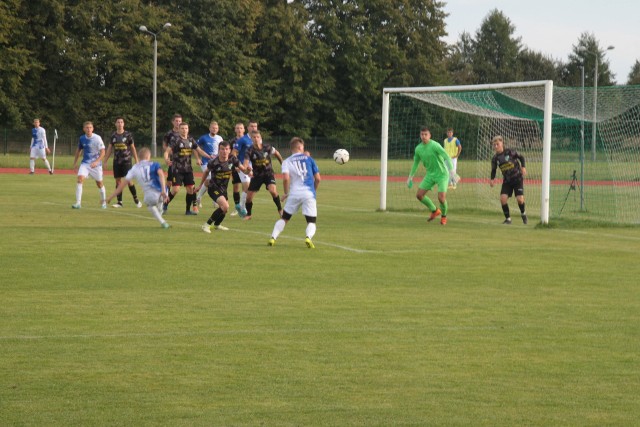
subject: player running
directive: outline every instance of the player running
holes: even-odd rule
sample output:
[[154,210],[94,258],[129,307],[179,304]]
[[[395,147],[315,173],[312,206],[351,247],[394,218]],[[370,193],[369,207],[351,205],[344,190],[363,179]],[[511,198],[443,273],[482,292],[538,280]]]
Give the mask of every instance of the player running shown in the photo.
[[245,173],[249,173],[250,169],[244,167],[235,156],[231,155],[231,148],[229,142],[223,140],[218,147],[218,156],[208,162],[207,167],[202,176],[201,182],[198,187],[198,192],[208,180],[207,190],[209,195],[218,206],[207,221],[202,227],[202,230],[207,233],[211,233],[211,226],[218,230],[225,231],[229,229],[221,224],[225,217],[229,207],[227,191],[229,181],[232,177],[232,172],[237,169]]
[[268,246],[274,246],[276,240],[292,216],[301,208],[302,213],[305,217],[307,224],[305,232],[305,243],[309,249],[315,248],[312,239],[316,231],[317,208],[316,199],[316,192],[321,180],[320,174],[316,163],[304,149],[304,141],[298,137],[294,137],[290,142],[291,155],[282,164],[284,194],[282,200],[286,202],[281,218],[275,224],[271,237],[268,242]]
[[523,223],[527,225],[528,221],[525,209],[524,188],[523,182],[526,175],[525,158],[516,151],[508,148],[504,148],[503,136],[495,136],[492,140],[492,144],[495,154],[492,159],[492,165],[490,187],[494,186],[497,169],[499,167],[503,175],[503,181],[500,196],[500,201],[505,219],[503,224],[510,225],[512,221],[509,210],[508,201],[512,194],[515,194]]
[[144,201],[152,215],[160,222],[162,228],[169,228],[169,224],[163,219],[161,210],[162,203],[168,201],[168,196],[166,190],[166,177],[159,163],[150,161],[151,153],[148,148],[144,147],[139,152],[140,161],[135,164],[121,181],[116,189],[107,199],[107,203],[122,192],[133,180],[137,180],[142,185],[144,193]]
[[[453,165],[449,156],[441,145],[435,141],[431,139],[431,131],[426,127],[422,127],[420,133],[421,142],[415,149],[413,165],[407,181],[407,186],[411,189],[413,185],[413,177],[421,162],[427,172],[418,189],[416,197],[421,203],[428,207],[431,212],[428,222],[442,215],[440,225],[446,225],[447,221],[448,205],[446,199],[448,184],[450,180],[455,180],[455,173],[453,169]],[[439,209],[425,194],[435,186],[436,184],[438,188],[438,198],[440,205]]]
[[282,208],[280,198],[277,192],[275,177],[271,159],[272,155],[276,157],[281,165],[283,160],[281,155],[274,147],[267,143],[263,144],[261,135],[258,130],[254,130],[250,134],[253,145],[246,150],[244,162],[245,168],[251,163],[253,173],[249,184],[246,202],[246,213],[245,220],[250,220],[252,215],[253,200],[255,193],[259,191],[260,187],[264,185],[270,193],[278,211],[279,216],[282,217]]

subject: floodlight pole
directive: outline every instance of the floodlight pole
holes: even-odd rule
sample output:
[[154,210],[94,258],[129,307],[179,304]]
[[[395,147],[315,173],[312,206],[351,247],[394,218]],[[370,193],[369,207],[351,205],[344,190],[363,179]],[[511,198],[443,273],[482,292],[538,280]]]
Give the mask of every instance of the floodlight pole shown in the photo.
[[584,211],[584,150],[585,146],[584,142],[584,130],[585,108],[585,74],[584,65],[581,65],[581,77],[582,93],[582,97],[581,130],[581,136],[580,159],[580,211]]
[[157,118],[157,36],[162,30],[170,27],[171,23],[165,23],[162,29],[156,33],[149,31],[146,26],[140,26],[139,30],[144,33],[151,35],[153,38],[153,46],[154,50],[153,57],[153,83],[152,120],[152,156],[157,157],[157,126],[156,122]]

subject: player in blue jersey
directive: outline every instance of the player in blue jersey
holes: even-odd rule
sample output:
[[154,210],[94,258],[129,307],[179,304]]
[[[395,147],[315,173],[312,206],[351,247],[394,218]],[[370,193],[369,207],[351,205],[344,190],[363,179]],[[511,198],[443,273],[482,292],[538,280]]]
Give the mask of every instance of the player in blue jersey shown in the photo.
[[284,193],[281,200],[286,201],[282,217],[275,224],[271,237],[268,242],[268,246],[274,246],[276,240],[292,216],[301,208],[302,213],[305,217],[307,224],[305,232],[305,243],[309,249],[315,248],[312,239],[315,235],[317,214],[316,193],[321,180],[318,168],[315,162],[304,149],[304,141],[298,137],[294,137],[290,142],[291,156],[284,160],[282,167]]
[[169,224],[163,219],[161,210],[163,202],[168,201],[168,195],[166,191],[166,179],[165,174],[159,163],[150,161],[151,153],[148,148],[143,147],[138,154],[140,161],[135,164],[121,181],[116,189],[107,199],[107,203],[110,203],[113,198],[122,193],[125,187],[130,186],[135,179],[142,185],[144,193],[144,201],[152,215],[160,222],[162,228],[168,228]]
[[54,174],[46,157],[46,154],[52,153],[48,147],[45,129],[40,126],[40,119],[36,118],[33,121],[32,137],[30,147],[30,174],[35,174],[35,159],[42,158],[50,174]]
[[[92,121],[86,121],[83,125],[84,134],[80,137],[73,164],[73,169],[77,171],[76,202],[71,208],[80,209],[83,189],[83,182],[87,176],[91,176],[96,182],[101,198],[101,208],[107,209],[106,200],[106,192],[103,182],[103,177],[102,160],[105,154],[105,146],[102,138],[98,135],[93,133],[94,127]],[[81,152],[83,156],[79,168],[77,165],[78,160]]]
[[[125,122],[123,117],[117,117],[115,121],[116,130],[112,133],[103,162],[107,168],[109,156],[113,153],[113,173],[116,183],[116,189],[120,184],[122,178],[126,176],[128,172],[132,167],[132,159],[138,164],[138,155],[132,133],[124,129]],[[133,197],[135,205],[140,209],[142,205],[138,198],[136,187],[131,181],[129,184],[129,190]],[[122,193],[118,193],[117,203],[113,205],[114,209],[123,207],[122,200]]]
[[[219,130],[219,124],[215,121],[211,121],[209,128],[209,133],[201,136],[197,141],[198,146],[204,154],[201,155],[201,160],[200,165],[202,169],[202,172],[205,172],[209,161],[218,156],[218,147],[223,138],[218,134]],[[201,207],[201,201],[202,197],[207,190],[208,182],[203,185],[197,194],[196,204]]]
[[[234,199],[236,210],[243,218],[246,214],[246,198],[251,177],[247,174],[237,170],[233,175],[233,183]],[[250,135],[252,131],[258,131],[258,123],[255,121],[249,121],[247,128],[247,134],[240,136],[238,136],[233,145],[232,154],[237,157],[241,164],[244,164],[245,154],[247,149],[252,146],[252,141]],[[240,128],[239,125],[242,125],[241,129],[244,130],[244,126],[240,122],[236,126],[236,136]],[[239,196],[238,201],[236,201],[236,192]],[[240,187],[242,187],[242,194],[239,193]]]

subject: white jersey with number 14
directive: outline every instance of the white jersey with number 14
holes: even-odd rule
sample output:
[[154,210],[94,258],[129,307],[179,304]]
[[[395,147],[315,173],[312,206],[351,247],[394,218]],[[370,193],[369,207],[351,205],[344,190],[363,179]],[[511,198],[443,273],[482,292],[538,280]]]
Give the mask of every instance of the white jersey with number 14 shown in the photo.
[[319,172],[318,168],[314,160],[310,157],[302,153],[298,153],[289,157],[283,161],[281,170],[283,174],[288,174],[290,178],[290,182],[289,195],[297,197],[311,197],[315,198],[316,194],[314,184],[314,175]]

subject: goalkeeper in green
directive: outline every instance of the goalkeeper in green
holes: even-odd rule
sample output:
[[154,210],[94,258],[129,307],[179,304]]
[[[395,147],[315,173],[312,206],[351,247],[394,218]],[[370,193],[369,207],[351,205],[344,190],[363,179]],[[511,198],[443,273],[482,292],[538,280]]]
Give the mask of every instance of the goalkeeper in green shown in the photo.
[[[426,127],[422,127],[420,133],[421,143],[415,148],[414,161],[407,182],[408,189],[413,187],[413,177],[421,162],[426,170],[426,174],[419,186],[416,195],[417,199],[426,206],[432,212],[428,220],[431,221],[441,215],[441,224],[446,226],[447,220],[448,205],[446,199],[446,195],[449,181],[455,181],[455,173],[451,159],[442,146],[437,142],[431,139],[431,131]],[[436,184],[438,188],[438,198],[440,205],[439,209],[425,194],[435,186]]]

